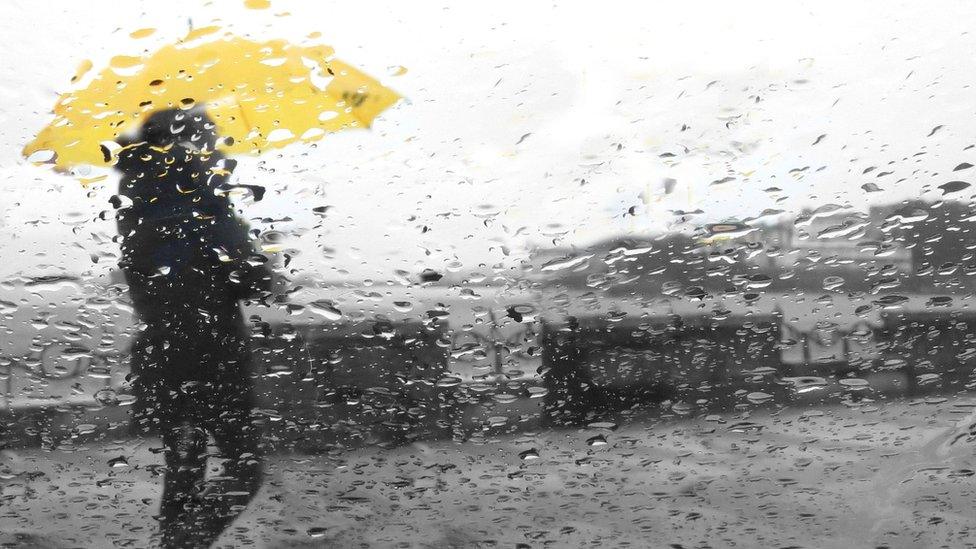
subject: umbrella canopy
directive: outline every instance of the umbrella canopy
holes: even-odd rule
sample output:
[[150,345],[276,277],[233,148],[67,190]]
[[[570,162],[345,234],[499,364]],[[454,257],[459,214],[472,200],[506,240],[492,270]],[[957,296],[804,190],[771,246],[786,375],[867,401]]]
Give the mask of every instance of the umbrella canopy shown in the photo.
[[204,106],[225,140],[220,149],[232,154],[257,154],[298,141],[311,142],[340,129],[370,126],[374,118],[397,101],[400,96],[371,77],[334,58],[334,50],[326,45],[300,46],[281,40],[258,42],[220,32],[217,26],[192,31],[182,40],[145,57],[118,56],[84,88],[61,95],[54,107],[55,118],[23,150],[25,157],[52,163],[61,171],[78,165],[109,166],[115,159],[103,151],[119,149],[112,145],[123,133],[138,127],[150,113],[164,109]]

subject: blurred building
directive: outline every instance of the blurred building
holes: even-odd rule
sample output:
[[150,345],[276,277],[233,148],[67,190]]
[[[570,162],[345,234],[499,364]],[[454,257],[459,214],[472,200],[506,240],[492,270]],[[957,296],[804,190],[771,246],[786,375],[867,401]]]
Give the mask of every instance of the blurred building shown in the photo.
[[888,267],[907,275],[913,272],[913,255],[904,245],[881,231],[883,219],[874,217],[873,213],[848,212],[818,215],[814,212],[805,211],[792,223],[781,223],[770,228],[772,239],[782,244],[782,253],[777,256],[776,263],[785,269],[810,268],[836,269],[859,272],[881,269]]

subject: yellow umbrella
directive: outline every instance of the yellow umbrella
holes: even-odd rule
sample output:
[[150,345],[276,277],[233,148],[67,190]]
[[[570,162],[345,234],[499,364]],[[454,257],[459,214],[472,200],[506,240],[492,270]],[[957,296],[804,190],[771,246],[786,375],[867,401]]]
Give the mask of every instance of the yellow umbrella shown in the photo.
[[61,95],[54,108],[55,119],[22,150],[25,157],[42,157],[61,171],[77,165],[108,166],[114,161],[103,156],[102,143],[115,141],[120,135],[136,127],[154,110],[204,105],[222,136],[233,138],[221,147],[228,153],[256,154],[298,141],[316,141],[327,133],[347,128],[369,127],[375,117],[401,97],[369,76],[334,58],[334,49],[324,45],[302,46],[279,40],[256,42],[227,33],[218,34],[219,26],[192,30],[184,39],[147,57],[117,56],[86,88]]

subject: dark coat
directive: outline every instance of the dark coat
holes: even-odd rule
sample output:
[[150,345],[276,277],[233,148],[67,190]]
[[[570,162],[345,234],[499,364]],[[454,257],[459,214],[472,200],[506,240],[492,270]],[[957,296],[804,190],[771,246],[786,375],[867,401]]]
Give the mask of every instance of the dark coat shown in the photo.
[[195,387],[193,400],[211,401],[215,415],[232,408],[248,407],[249,402],[236,402],[250,393],[248,335],[238,300],[260,296],[270,288],[270,271],[264,267],[262,256],[256,254],[245,222],[236,216],[229,199],[214,192],[223,182],[220,153],[204,154],[176,143],[160,149],[144,143],[130,146],[120,152],[117,167],[122,173],[119,194],[132,202],[119,212],[118,225],[122,240],[120,265],[127,281],[135,311],[145,328],[134,343],[132,365],[140,411],[153,415],[156,422],[169,423],[195,410],[192,415],[211,416],[199,403],[186,401],[187,388]]

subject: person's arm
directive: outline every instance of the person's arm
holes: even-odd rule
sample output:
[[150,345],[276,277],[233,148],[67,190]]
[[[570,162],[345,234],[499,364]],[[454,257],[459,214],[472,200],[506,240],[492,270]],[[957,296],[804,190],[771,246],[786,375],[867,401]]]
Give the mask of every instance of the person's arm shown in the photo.
[[216,220],[217,228],[216,233],[219,243],[218,254],[222,255],[221,260],[226,267],[227,276],[236,299],[256,299],[270,294],[273,286],[273,273],[268,264],[268,258],[260,253],[256,248],[254,242],[249,236],[247,223],[229,212],[225,218]]

